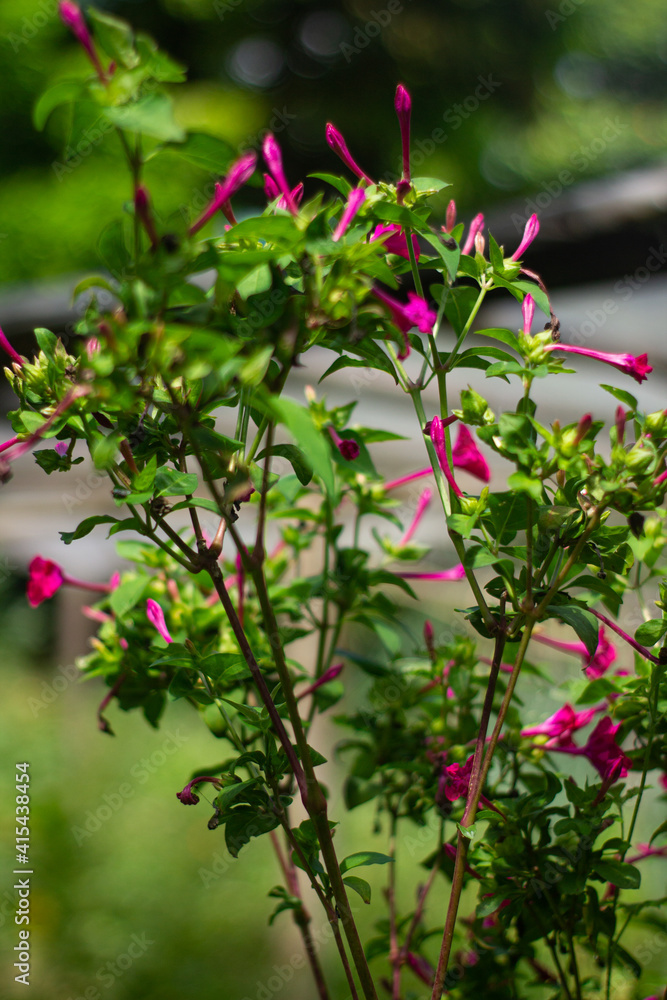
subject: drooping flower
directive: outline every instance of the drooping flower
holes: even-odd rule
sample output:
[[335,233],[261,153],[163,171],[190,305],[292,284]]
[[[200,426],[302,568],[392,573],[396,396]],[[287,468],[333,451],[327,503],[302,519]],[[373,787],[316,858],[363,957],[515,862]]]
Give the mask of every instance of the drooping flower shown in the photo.
[[209,205],[190,228],[189,232],[191,236],[197,233],[213,215],[222,209],[223,204],[229,200],[246,182],[252,175],[256,167],[257,156],[254,151],[249,151],[236,160],[231,166],[224,180],[216,183],[214,196]]
[[399,360],[404,360],[408,355],[410,351],[408,336],[409,331],[415,326],[422,332],[429,334],[433,332],[433,327],[437,319],[437,314],[430,309],[426,300],[413,292],[408,292],[408,303],[405,305],[388,294],[378,287],[374,287],[372,293],[390,309],[393,322],[402,334],[404,339],[404,347],[398,355]]
[[333,426],[329,425],[327,429],[333,441],[343,458],[348,461],[353,461],[360,455],[360,449],[358,443],[352,439],[342,439]]
[[545,350],[549,351],[558,350],[568,353],[581,355],[601,361],[614,367],[623,373],[631,376],[640,384],[647,379],[647,375],[654,369],[647,362],[647,354],[636,356],[628,354],[602,352],[572,345],[565,345],[561,343],[547,344]]
[[573,745],[572,734],[576,731],[588,725],[597,713],[604,710],[605,705],[577,712],[571,704],[567,703],[542,723],[535,726],[526,728],[521,731],[521,736],[547,735],[549,739],[545,746],[546,748],[559,747]]
[[603,676],[616,659],[617,653],[615,646],[606,637],[604,627],[601,627],[598,634],[598,643],[595,653],[591,656],[583,642],[565,642],[540,634],[533,634],[533,639],[542,644],[558,650],[580,656],[587,676],[591,680],[595,680]]
[[298,701],[311,694],[322,686],[332,681],[338,677],[344,668],[343,663],[333,665],[327,670],[322,675],[319,679],[314,682],[297,696]]
[[108,81],[100,61],[82,13],[78,5],[70,0],[59,0],[59,13],[62,21],[71,31],[85,50],[93,65],[100,79],[104,84]]
[[167,628],[163,611],[160,605],[154,600],[150,598],[147,601],[147,608],[146,613],[149,621],[168,644],[174,641]]
[[523,330],[525,336],[530,336],[535,309],[535,303],[533,298],[530,294],[526,294],[522,302]]
[[539,230],[539,220],[534,212],[527,221],[524,230],[523,236],[519,245],[512,255],[510,259],[515,261],[519,260],[524,252],[531,244],[538,234]]
[[44,601],[52,597],[60,588],[64,581],[62,569],[54,562],[35,555],[29,566],[29,579],[27,587],[27,597],[32,608],[36,607]]
[[[373,230],[370,237],[371,241],[384,238],[384,247],[390,253],[403,257],[409,261],[410,255],[407,240],[400,224],[396,223],[392,224],[386,224],[382,223]],[[416,236],[413,233],[411,240],[416,260],[419,260],[420,254],[419,244]],[[393,234],[386,238],[387,233]]]
[[452,448],[452,466],[463,469],[487,484],[491,477],[489,466],[477,446],[475,440],[466,426],[462,423],[459,427],[457,438]]
[[24,360],[13,347],[0,327],[0,348],[10,357],[12,362],[20,366],[23,366]]
[[614,725],[610,717],[605,715],[598,723],[583,747],[576,746],[573,741],[569,744],[550,747],[546,748],[554,751],[587,757],[604,780],[612,777],[616,780],[626,777],[632,762],[623,752],[616,742],[615,737],[620,727],[620,723]]
[[413,536],[432,498],[432,491],[427,487],[421,494],[418,500],[414,516],[412,521],[401,539],[399,543],[399,548],[407,545]]
[[417,579],[437,581],[457,581],[465,578],[465,570],[463,564],[459,564],[450,569],[437,572],[417,572],[400,571],[395,574],[405,579]]
[[480,212],[471,222],[467,237],[462,248],[462,253],[467,255],[473,249],[476,235],[484,227],[484,215]]
[[456,763],[446,766],[443,770],[444,776],[444,795],[451,803],[467,795],[470,781],[474,758],[472,754],[464,764]]
[[359,210],[366,197],[364,189],[357,186],[351,190],[348,196],[346,204],[339,221],[332,236],[334,242],[339,241],[342,236],[346,231],[352,221]]
[[262,149],[264,160],[273,179],[285,199],[287,209],[294,215],[298,215],[298,208],[284,172],[281,149],[272,133],[268,133],[263,142]]
[[444,434],[444,424],[442,420],[439,416],[435,416],[430,422],[430,435],[441,469],[450,485],[457,497],[463,497],[462,492],[456,483],[451,469],[449,463],[447,455]]
[[402,150],[402,180],[410,182],[411,178],[410,167],[410,124],[411,108],[412,104],[410,95],[406,88],[400,83],[397,87],[395,98],[395,109],[398,117],[401,134]]
[[224,787],[221,779],[210,776],[198,776],[190,781],[181,792],[176,793],[176,797],[184,804],[188,805],[197,804],[200,800],[192,789],[197,785],[206,782],[210,782],[217,788]]
[[330,147],[357,177],[371,185],[375,182],[358,166],[350,154],[345,141],[341,133],[337,130],[333,124],[327,122],[326,129],[326,141]]

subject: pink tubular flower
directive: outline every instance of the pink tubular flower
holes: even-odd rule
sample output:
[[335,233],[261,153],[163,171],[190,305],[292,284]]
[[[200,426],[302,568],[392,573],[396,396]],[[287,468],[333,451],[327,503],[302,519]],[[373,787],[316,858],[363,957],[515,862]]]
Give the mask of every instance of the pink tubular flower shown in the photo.
[[526,294],[522,302],[523,330],[525,336],[530,336],[535,309],[535,303],[533,298],[530,294]]
[[403,85],[398,84],[395,97],[395,109],[398,117],[401,134],[403,170],[402,177],[404,181],[410,182],[411,178],[410,167],[410,124],[411,108],[412,104],[410,95]]
[[194,786],[206,782],[211,782],[216,788],[220,788],[224,785],[219,778],[208,776],[198,776],[190,781],[181,792],[175,794],[176,796],[183,804],[188,805],[196,804],[200,801],[198,796],[192,790]]
[[667,856],[667,845],[660,847],[653,847],[647,843],[639,843],[637,846],[638,854],[626,859],[627,863],[633,864],[648,857],[655,856]]
[[449,202],[446,214],[446,225],[440,229],[445,233],[450,233],[456,224],[456,204],[454,199]]
[[294,215],[298,215],[298,209],[284,172],[281,149],[272,133],[268,133],[264,140],[262,148],[264,160],[275,183],[285,199],[287,209]]
[[297,701],[311,694],[322,686],[336,679],[340,675],[345,665],[341,663],[333,665],[326,671],[322,675],[319,679],[314,682],[297,696]]
[[345,141],[341,133],[337,130],[333,124],[327,122],[326,129],[326,141],[331,148],[357,177],[371,185],[374,183],[368,175],[364,173],[351,156]]
[[29,564],[29,579],[27,587],[27,596],[30,604],[33,608],[53,596],[63,584],[100,593],[110,593],[113,588],[113,577],[110,584],[96,583],[79,580],[66,574],[59,565],[52,561],[44,559],[40,556],[35,556]]
[[457,581],[465,578],[465,570],[462,563],[450,569],[438,572],[412,572],[400,571],[395,574],[404,579],[417,579],[437,581]]
[[[384,239],[384,247],[390,253],[403,257],[409,261],[410,255],[407,240],[399,223],[393,224],[380,224],[372,232],[370,237],[371,241],[384,238],[389,233],[393,234]],[[416,260],[419,260],[420,254],[419,244],[416,236],[412,235],[411,240]]]
[[[277,198],[279,199],[276,207],[280,209],[287,209],[287,201],[280,191],[272,177],[268,174],[264,174],[264,189],[268,202],[273,201]],[[304,189],[304,184],[301,182],[291,190],[291,195],[296,205],[299,206],[303,197]]]
[[467,255],[473,249],[476,235],[484,227],[484,215],[480,212],[472,221],[470,225],[469,231],[461,252]]
[[333,441],[343,458],[348,461],[353,461],[360,455],[360,449],[358,443],[352,439],[342,439],[338,434],[333,426],[329,425],[327,429]]
[[616,734],[620,728],[620,724],[614,725],[610,717],[605,715],[598,723],[583,747],[578,747],[572,742],[566,745],[552,746],[546,748],[555,751],[575,755],[584,756],[591,762],[603,779],[611,777],[615,780],[626,777],[632,763],[615,741]]
[[106,83],[107,79],[94,46],[92,39],[80,9],[77,4],[68,0],[60,0],[59,7],[59,13],[62,21],[71,31],[85,50],[102,82]]
[[347,202],[343,211],[340,219],[334,231],[332,238],[334,242],[339,241],[342,236],[346,231],[364,201],[366,196],[363,188],[358,187],[352,189],[348,195]]
[[163,639],[168,643],[174,642],[167,628],[163,611],[160,605],[154,600],[150,598],[147,601],[147,609],[146,613],[149,621],[155,628]]
[[479,450],[473,437],[465,425],[460,424],[457,439],[452,449],[452,465],[456,468],[461,468],[487,484],[491,478],[488,464]]
[[521,730],[521,736],[528,736],[545,735],[549,737],[546,748],[567,746],[574,745],[571,737],[574,732],[588,725],[597,713],[604,710],[605,706],[600,706],[577,713],[570,704],[566,703],[563,707],[539,725]]
[[462,492],[456,483],[448,461],[444,435],[444,424],[442,420],[439,416],[435,416],[430,422],[430,427],[429,432],[441,469],[450,485],[457,497],[462,497]]
[[24,360],[13,347],[0,327],[0,348],[10,357],[12,362],[22,367],[24,363]]
[[515,261],[519,260],[524,252],[531,244],[536,237],[539,231],[539,221],[536,214],[532,214],[526,223],[522,239],[518,247],[512,255],[510,259]]
[[446,766],[443,771],[445,779],[444,795],[451,803],[467,795],[469,786],[474,758],[472,754],[464,764],[456,763]]
[[438,316],[434,311],[430,310],[426,301],[414,292],[408,292],[408,304],[404,305],[378,287],[374,287],[373,294],[389,308],[393,322],[402,334],[404,339],[404,348],[398,355],[399,360],[403,360],[409,355],[410,349],[408,333],[415,325],[421,332],[429,334],[433,332],[433,327]]
[[603,676],[616,659],[617,653],[615,646],[606,637],[604,627],[600,627],[598,635],[598,644],[595,653],[591,656],[583,642],[576,642],[572,643],[560,641],[541,634],[533,634],[533,639],[542,644],[558,650],[580,656],[588,679],[595,680]]
[[216,183],[214,196],[211,202],[198,219],[194,222],[189,231],[190,236],[196,234],[217,211],[221,210],[223,206],[247,181],[252,175],[256,166],[257,156],[255,152],[251,151],[244,154],[233,163],[223,181]]
[[399,487],[413,481],[433,474],[433,470],[429,465],[429,467],[415,472],[408,475],[384,484],[384,488],[385,492]]
[[399,543],[399,548],[407,545],[413,536],[432,498],[432,491],[427,487],[422,493],[419,498],[414,516],[412,521]]
[[406,963],[419,979],[430,987],[432,986],[435,976],[435,970],[431,964],[424,958],[409,950],[406,956]]
[[647,375],[654,369],[647,362],[647,353],[636,357],[630,354],[610,353],[597,351],[572,345],[564,345],[560,343],[546,345],[545,350],[549,351],[558,350],[568,353],[577,354],[598,360],[613,366],[623,373],[631,376],[640,384],[647,379]]

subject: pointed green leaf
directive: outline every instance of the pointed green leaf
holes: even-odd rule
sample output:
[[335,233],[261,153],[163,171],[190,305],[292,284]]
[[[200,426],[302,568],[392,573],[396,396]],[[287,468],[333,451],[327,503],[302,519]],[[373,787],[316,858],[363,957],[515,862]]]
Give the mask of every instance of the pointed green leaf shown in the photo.
[[343,883],[361,896],[362,900],[367,904],[370,904],[371,900],[371,887],[368,882],[358,877],[352,876],[343,877]]
[[377,864],[382,865],[389,863],[393,863],[394,859],[384,854],[376,852],[362,851],[350,855],[341,862],[340,869],[342,875],[351,869],[362,866],[368,866]]

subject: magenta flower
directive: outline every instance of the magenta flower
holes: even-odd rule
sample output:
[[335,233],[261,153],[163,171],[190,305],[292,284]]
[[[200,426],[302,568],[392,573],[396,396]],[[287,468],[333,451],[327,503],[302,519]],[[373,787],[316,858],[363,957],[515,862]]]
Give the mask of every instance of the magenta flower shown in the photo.
[[55,444],[54,449],[59,456],[63,457],[67,453],[69,445],[67,441],[57,441]]
[[297,696],[297,701],[309,695],[322,686],[336,679],[340,675],[345,665],[341,663],[333,665],[326,671],[322,675],[319,679],[314,682]]
[[421,478],[433,474],[433,470],[430,466],[426,468],[415,472],[395,480],[385,483],[384,486],[385,492]]
[[579,729],[587,726],[597,713],[604,710],[605,706],[600,706],[577,713],[570,704],[566,704],[542,723],[522,730],[520,735],[527,736],[546,735],[550,740],[544,745],[548,748],[568,746],[573,746],[572,734]]
[[364,189],[358,187],[352,189],[348,195],[347,202],[340,219],[334,231],[332,238],[334,242],[339,241],[342,236],[346,231],[355,216],[359,210],[366,197]]
[[94,46],[92,39],[80,9],[77,4],[68,0],[60,0],[59,7],[59,13],[62,21],[71,31],[85,50],[102,82],[106,83],[107,79]]
[[95,583],[79,580],[66,574],[59,565],[52,561],[44,559],[40,556],[35,556],[29,564],[29,579],[27,587],[27,597],[31,606],[36,607],[45,600],[51,598],[63,584],[87,590],[104,593],[108,593],[113,589],[111,584]]
[[560,641],[541,634],[533,634],[533,639],[542,644],[558,650],[580,656],[587,676],[591,681],[603,676],[615,660],[617,656],[616,648],[606,637],[604,628],[601,627],[598,634],[598,644],[595,653],[591,656],[583,642],[576,642],[572,643]]
[[456,483],[451,469],[449,463],[447,455],[444,434],[444,423],[440,417],[436,416],[430,422],[429,432],[441,469],[450,485],[457,497],[462,497],[463,493]]
[[530,336],[535,309],[535,303],[533,297],[529,294],[525,294],[522,304],[522,312],[524,324],[523,327],[524,336]]
[[427,301],[413,292],[408,292],[408,304],[404,305],[378,287],[374,287],[372,293],[390,309],[393,322],[402,334],[404,339],[404,348],[398,355],[399,360],[403,360],[409,355],[410,349],[408,333],[415,325],[421,332],[429,334],[433,332],[433,327],[437,319],[437,314],[429,308]]
[[456,468],[461,468],[487,484],[491,477],[488,464],[479,450],[473,437],[465,424],[460,424],[456,441],[452,449],[452,465]]
[[476,235],[484,227],[484,215],[480,212],[471,222],[468,234],[462,249],[462,253],[467,255],[473,249]]
[[189,232],[191,236],[198,232],[212,216],[222,209],[223,204],[227,202],[246,182],[252,175],[256,167],[257,156],[255,152],[251,151],[244,154],[233,163],[223,181],[216,183],[214,196],[210,204],[190,228]]
[[360,449],[358,443],[352,439],[342,439],[335,429],[332,425],[328,425],[327,429],[335,445],[344,459],[348,461],[353,461],[360,455]]
[[147,189],[142,185],[138,185],[135,190],[135,211],[137,216],[141,222],[149,238],[153,249],[157,247],[159,243],[159,238],[155,226],[150,207],[150,201]]
[[539,231],[539,221],[536,214],[532,214],[527,221],[525,227],[523,236],[519,245],[510,259],[515,261],[519,260],[524,252],[531,244],[536,237]]
[[262,148],[264,160],[275,183],[285,199],[288,210],[294,215],[298,215],[298,209],[284,172],[281,149],[272,133],[268,133],[264,140]]
[[410,131],[411,99],[410,95],[404,86],[400,83],[397,87],[395,98],[395,109],[398,117],[401,134],[402,148],[403,172],[402,177],[404,181],[410,182],[411,178],[410,167]]
[[578,354],[598,360],[613,366],[623,373],[631,376],[640,384],[646,380],[647,376],[653,369],[647,362],[647,354],[636,356],[629,354],[608,353],[571,345],[565,345],[558,343],[545,346],[546,351],[560,350],[566,353]]
[[621,724],[614,725],[610,717],[605,715],[598,723],[583,747],[577,747],[572,741],[569,745],[555,746],[546,748],[554,751],[576,755],[584,756],[591,762],[603,779],[611,777],[615,780],[626,777],[632,762],[623,752],[616,742],[615,737]]
[[190,781],[181,792],[176,793],[176,797],[184,804],[189,805],[196,804],[200,801],[199,797],[192,790],[194,786],[204,782],[210,782],[217,788],[224,787],[221,779],[209,776],[198,776]]
[[329,123],[326,126],[326,141],[330,147],[357,177],[371,185],[374,183],[368,175],[364,173],[351,156],[345,141],[341,133],[337,130],[333,124]]
[[412,521],[399,543],[399,548],[407,545],[413,536],[432,498],[432,491],[427,487],[422,493],[419,498],[414,516]]
[[464,764],[456,763],[446,766],[443,771],[444,777],[444,793],[446,798],[451,802],[467,795],[468,791],[474,758],[472,754]]
[[400,571],[395,574],[405,579],[416,579],[436,581],[457,581],[465,578],[465,569],[461,563],[450,569],[437,572],[413,572]]
[[637,846],[638,854],[626,859],[628,864],[633,864],[648,857],[655,856],[667,856],[667,845],[660,847],[653,847],[647,843],[639,843]]
[[[371,241],[384,238],[386,234],[391,233],[391,235],[384,239],[384,247],[390,253],[395,254],[409,260],[410,256],[407,240],[400,225],[396,223],[394,224],[380,224],[372,232],[370,237]],[[416,260],[419,260],[420,254],[419,244],[416,236],[412,235],[411,240]]]
[[[287,202],[272,177],[268,174],[264,174],[264,189],[268,202],[274,201],[277,197],[279,199],[276,207],[280,209],[287,209]],[[291,194],[292,198],[297,206],[299,206],[303,197],[304,189],[304,184],[301,182],[292,189]]]
[[13,363],[19,365],[20,367],[24,364],[24,360],[13,347],[0,327],[0,347],[11,359]]
[[160,605],[154,600],[150,598],[147,601],[147,609],[146,613],[149,621],[167,643],[174,642],[167,628],[163,611]]
[[441,228],[442,232],[449,234],[456,224],[456,204],[454,198],[449,202],[446,214],[446,225]]

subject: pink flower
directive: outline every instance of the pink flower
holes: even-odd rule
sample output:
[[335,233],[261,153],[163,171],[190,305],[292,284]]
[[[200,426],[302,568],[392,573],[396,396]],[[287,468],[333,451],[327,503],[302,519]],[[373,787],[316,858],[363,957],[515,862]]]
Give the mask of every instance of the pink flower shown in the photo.
[[417,579],[439,581],[457,581],[465,578],[465,569],[461,563],[450,569],[438,572],[408,572],[400,571],[395,574],[405,579]]
[[465,242],[462,248],[462,253],[467,255],[473,249],[476,235],[484,227],[484,217],[482,213],[479,213],[471,222],[469,231]]
[[233,163],[223,181],[216,183],[214,196],[210,204],[190,228],[189,232],[191,236],[200,230],[205,224],[246,182],[252,175],[255,169],[257,157],[255,152],[251,151],[244,154]]
[[438,415],[430,421],[430,435],[441,469],[450,485],[457,497],[462,497],[462,492],[456,483],[448,461],[444,435],[444,425],[442,420]]
[[409,950],[406,957],[407,964],[410,968],[420,980],[430,987],[432,986],[435,976],[435,970],[431,964],[424,958]]
[[474,758],[472,754],[464,764],[456,763],[447,766],[442,770],[445,777],[444,792],[446,798],[451,802],[467,795],[468,791]]
[[332,666],[326,671],[322,675],[319,679],[314,682],[297,696],[297,701],[309,695],[322,686],[332,681],[338,677],[344,668],[344,664],[340,663]]
[[298,208],[295,202],[294,197],[286,178],[283,167],[282,156],[280,148],[275,138],[272,133],[268,133],[265,138],[263,143],[262,150],[265,162],[272,177],[285,199],[288,210],[294,215],[298,215]]
[[566,703],[563,707],[539,725],[523,729],[521,735],[526,736],[547,735],[549,739],[546,748],[574,745],[571,737],[575,731],[588,725],[597,713],[604,710],[605,705],[579,712],[576,712],[570,704]]
[[39,556],[35,556],[29,566],[29,579],[27,587],[27,597],[32,608],[36,607],[45,600],[51,598],[63,584],[64,578],[61,568],[53,561],[44,559]]
[[359,210],[366,197],[364,189],[358,187],[352,189],[348,196],[347,202],[340,219],[334,231],[332,238],[334,242],[338,242]]
[[515,261],[519,260],[524,252],[531,244],[536,237],[539,231],[539,221],[536,214],[532,214],[526,223],[522,240],[510,259]]
[[411,98],[409,93],[403,85],[398,84],[395,97],[395,109],[398,117],[401,134],[402,148],[403,172],[402,176],[404,181],[410,182],[411,177],[410,168],[410,132]]
[[167,628],[163,611],[160,605],[150,597],[147,601],[147,617],[149,621],[155,628],[163,639],[168,643],[174,642]]
[[[272,177],[268,174],[264,174],[264,189],[268,201],[274,201],[277,197],[279,199],[276,207],[280,209],[287,209],[287,202]],[[291,194],[292,198],[297,206],[300,205],[303,195],[305,185],[301,182],[292,189]]]
[[490,480],[490,468],[477,446],[474,439],[466,426],[460,424],[457,439],[452,449],[452,465],[456,468],[461,468],[487,484]]
[[154,222],[150,207],[150,201],[147,189],[142,185],[138,185],[135,191],[135,211],[137,216],[141,222],[149,238],[153,249],[157,247],[159,243],[159,239]]
[[414,292],[408,292],[408,304],[404,305],[378,287],[374,287],[373,292],[390,310],[393,322],[398,328],[404,337],[404,349],[398,354],[399,360],[403,360],[409,355],[410,349],[408,333],[415,325],[421,332],[429,334],[433,332],[433,327],[438,316],[434,311],[429,309],[427,302]]
[[24,360],[12,346],[0,327],[0,348],[5,351],[11,359],[13,363],[19,365],[20,367],[24,364]]
[[449,202],[446,214],[446,225],[441,228],[443,233],[450,233],[456,224],[456,204],[454,199]]
[[329,122],[326,127],[326,140],[331,149],[335,152],[354,174],[362,180],[371,185],[374,183],[368,175],[363,172],[353,159],[350,154],[342,134]]
[[660,847],[653,847],[647,843],[639,843],[637,846],[638,854],[632,857],[626,859],[628,864],[633,864],[648,857],[655,856],[667,856],[667,845]]
[[395,480],[385,483],[384,486],[385,492],[403,485],[413,481],[424,477],[433,473],[433,469],[429,466],[429,467],[415,472]]
[[647,362],[647,354],[636,356],[629,354],[608,353],[571,345],[565,345],[558,343],[546,345],[545,350],[549,351],[558,350],[568,353],[577,354],[598,360],[613,366],[623,373],[631,376],[640,384],[646,380],[647,376],[653,369]]
[[598,644],[595,653],[591,656],[583,642],[568,643],[557,640],[541,634],[534,634],[533,638],[540,643],[565,652],[581,656],[587,677],[592,681],[603,676],[615,660],[617,656],[616,648],[606,637],[604,628],[601,627],[598,634]]
[[427,487],[422,493],[419,498],[414,516],[412,521],[399,543],[400,547],[406,546],[413,536],[432,498],[432,491]]
[[522,312],[524,324],[523,327],[524,336],[530,336],[535,309],[535,303],[533,298],[530,294],[526,294],[522,303]]
[[[389,252],[409,260],[410,257],[407,240],[399,223],[393,224],[380,224],[372,232],[370,237],[371,241],[385,237],[387,233],[392,233],[389,237],[384,240],[384,247]],[[419,260],[420,254],[419,244],[416,236],[412,235],[411,240],[416,260]]]
[[101,81],[106,83],[106,76],[102,67],[81,11],[77,4],[68,0],[60,0],[59,7],[59,13],[62,21],[72,32],[87,53]]
[[207,776],[200,776],[191,780],[182,791],[175,795],[182,803],[187,805],[196,804],[200,801],[198,796],[192,790],[194,786],[204,782],[210,782],[217,788],[221,788],[223,784],[219,778]]
[[546,748],[554,751],[584,756],[591,762],[603,779],[611,777],[615,780],[626,777],[632,763],[615,741],[615,736],[620,727],[620,723],[614,726],[610,717],[605,715],[598,723],[588,739],[584,747],[577,747],[572,741],[569,745],[555,746]]
[[63,457],[67,453],[69,445],[67,441],[57,441],[54,446],[54,449],[59,456]]
[[343,458],[348,461],[353,461],[360,455],[360,449],[358,443],[352,439],[342,439],[338,434],[333,426],[329,425],[327,429],[333,441]]

